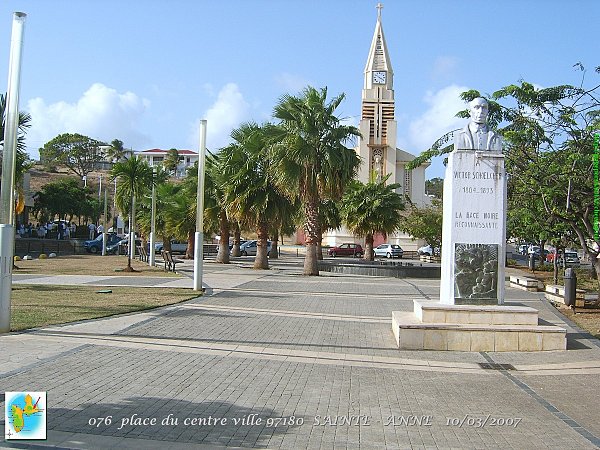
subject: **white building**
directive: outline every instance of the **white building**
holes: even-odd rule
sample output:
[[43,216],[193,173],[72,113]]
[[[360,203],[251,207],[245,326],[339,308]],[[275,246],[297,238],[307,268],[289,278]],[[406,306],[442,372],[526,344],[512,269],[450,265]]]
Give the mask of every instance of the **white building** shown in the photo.
[[[187,168],[194,165],[196,161],[198,161],[199,157],[198,153],[191,150],[177,150],[181,161],[176,170],[176,176],[181,177],[185,176]],[[162,165],[166,156],[167,156],[169,150],[155,149],[151,149],[147,150],[136,152],[136,155],[141,158],[146,160],[151,166]]]
[[[356,150],[361,159],[361,164],[358,175],[359,182],[368,183],[370,172],[375,171],[380,178],[392,173],[387,183],[399,183],[400,185],[396,192],[407,197],[419,207],[431,203],[425,193],[425,170],[430,164],[424,164],[412,170],[407,170],[406,165],[416,157],[409,152],[396,147],[397,133],[396,109],[393,86],[393,71],[379,13],[364,73],[364,82],[362,92],[361,118],[359,127],[362,137]],[[343,242],[354,242],[363,243],[363,239],[355,238],[345,229],[324,234],[323,245],[337,245]],[[421,245],[421,241],[413,241],[409,236],[402,233],[397,233],[388,237],[388,242],[400,244],[405,250],[414,250]],[[375,246],[382,242],[381,237],[376,237]]]

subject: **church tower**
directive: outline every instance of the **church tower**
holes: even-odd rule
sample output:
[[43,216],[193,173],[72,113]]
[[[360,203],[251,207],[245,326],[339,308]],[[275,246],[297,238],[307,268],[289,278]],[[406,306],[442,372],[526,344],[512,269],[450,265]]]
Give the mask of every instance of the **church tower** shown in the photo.
[[389,182],[393,183],[396,178],[396,134],[397,124],[395,120],[395,104],[393,86],[393,72],[381,21],[381,11],[382,5],[378,4],[378,15],[374,33],[364,73],[364,83],[362,93],[361,119],[359,127],[362,136],[359,147],[359,153],[362,163],[359,173],[359,180],[364,183],[368,181],[370,173],[374,170],[378,179],[392,172]]
[[428,202],[424,194],[425,168],[430,164],[425,164],[418,168],[411,170],[406,170],[405,165],[416,157],[396,147],[397,142],[397,123],[395,119],[395,102],[393,86],[393,70],[383,30],[381,18],[381,10],[383,6],[379,2],[377,20],[364,72],[364,82],[362,92],[361,117],[359,128],[362,136],[357,150],[362,162],[358,175],[359,182],[367,183],[370,175],[373,171],[379,179],[391,173],[387,183],[398,183],[402,186],[396,190],[399,194],[406,195],[416,204],[421,205]]

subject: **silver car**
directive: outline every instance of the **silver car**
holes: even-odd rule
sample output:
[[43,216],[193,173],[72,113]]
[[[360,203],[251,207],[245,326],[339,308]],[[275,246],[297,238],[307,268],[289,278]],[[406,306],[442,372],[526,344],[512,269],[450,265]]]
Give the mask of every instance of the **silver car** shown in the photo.
[[[249,240],[251,241],[244,242],[240,247],[240,251],[242,256],[255,256],[257,252],[257,240]],[[267,241],[267,254],[268,256],[271,250],[272,244],[272,242],[271,241]]]
[[374,248],[374,252],[375,256],[384,256],[388,258],[402,258],[403,254],[403,250],[398,244],[392,244],[386,243],[378,246]]

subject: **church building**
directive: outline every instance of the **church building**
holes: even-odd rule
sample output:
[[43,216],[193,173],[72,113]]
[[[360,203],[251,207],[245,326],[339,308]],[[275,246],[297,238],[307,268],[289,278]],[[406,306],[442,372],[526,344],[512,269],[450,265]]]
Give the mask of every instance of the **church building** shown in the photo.
[[[394,98],[393,81],[394,75],[381,21],[381,5],[378,5],[378,15],[374,33],[364,72],[364,82],[362,93],[361,119],[359,127],[362,137],[356,150],[361,159],[361,164],[358,174],[359,181],[367,183],[371,172],[375,171],[377,177],[381,178],[391,173],[388,183],[399,183],[400,187],[395,191],[404,197],[408,197],[417,206],[429,205],[429,200],[425,193],[425,170],[430,164],[426,163],[412,170],[406,169],[406,165],[416,157],[402,149],[396,147],[397,133],[397,122],[395,118],[396,103]],[[357,242],[361,243],[361,239],[353,237],[346,229],[331,231],[324,235],[323,245],[338,245],[343,242]],[[423,242],[413,240],[407,235],[399,232],[387,237],[387,242],[400,244],[404,250],[416,250]],[[375,245],[382,243],[382,236],[375,239]]]

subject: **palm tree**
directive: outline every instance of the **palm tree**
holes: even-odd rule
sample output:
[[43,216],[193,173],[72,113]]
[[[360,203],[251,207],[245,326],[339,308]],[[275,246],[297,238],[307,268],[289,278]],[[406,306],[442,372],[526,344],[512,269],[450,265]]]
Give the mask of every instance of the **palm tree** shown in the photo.
[[273,151],[273,157],[277,172],[277,183],[291,195],[299,198],[303,206],[305,219],[304,227],[307,248],[304,269],[304,275],[318,275],[316,248],[319,237],[319,206],[322,200],[327,198],[336,199],[340,197],[347,185],[355,176],[360,160],[354,151],[345,147],[346,142],[361,135],[356,127],[341,124],[339,118],[333,114],[345,97],[343,93],[327,102],[327,87],[319,90],[308,86],[299,97],[284,95],[274,109],[274,117],[281,121],[280,126],[282,130]]
[[106,155],[109,160],[113,162],[117,162],[125,158],[126,154],[126,150],[125,149],[122,141],[118,139],[114,139],[110,144],[106,152]]
[[[218,156],[208,152],[206,158],[205,174],[204,205],[204,233],[209,230],[218,232],[220,239],[216,262],[225,264],[229,264],[230,260],[229,247],[229,236],[232,225],[231,221],[227,213],[221,179],[223,172],[220,160],[220,155]],[[192,172],[197,172],[197,164],[195,164],[196,170],[188,172],[190,176],[195,177],[197,183],[197,175],[192,174]]]
[[358,181],[352,183],[342,200],[341,216],[348,229],[355,235],[365,238],[365,245],[364,260],[373,261],[373,238],[376,233],[387,235],[399,229],[401,221],[400,211],[405,208],[401,196],[394,191],[401,185],[394,183],[385,185],[390,174],[378,181],[372,172],[369,183],[364,184]]
[[221,150],[220,157],[222,162],[223,174],[222,181],[226,205],[231,217],[244,221],[255,228],[257,233],[257,252],[254,265],[254,269],[268,269],[267,248],[267,242],[269,231],[275,223],[280,222],[283,215],[288,214],[291,207],[291,202],[274,184],[271,162],[268,151],[272,125],[266,124],[262,126],[252,123],[247,123],[232,131],[231,135],[233,143]]
[[175,173],[180,162],[180,158],[178,150],[174,148],[168,150],[163,163],[164,169],[172,173]]
[[[171,205],[171,199],[180,191],[180,186],[167,181],[168,174],[160,169],[154,176],[154,180],[156,189],[155,229],[157,234],[162,240],[164,249],[170,251],[170,240],[173,234],[167,227],[167,218],[168,211]],[[151,196],[147,195],[143,195],[139,200],[137,204],[138,206],[136,216],[138,227],[143,236],[149,236],[151,229]]]
[[[28,113],[19,112],[18,119],[18,131],[16,152],[15,173],[15,184],[19,186],[26,171],[30,168],[32,164],[26,151],[25,138],[25,134],[31,125],[31,117]],[[4,139],[6,107],[6,95],[0,93],[0,147],[4,148]],[[0,153],[0,176],[2,171],[2,159]],[[19,190],[19,197],[23,197],[22,186]]]
[[130,221],[130,235],[129,240],[130,250],[128,253],[128,263],[126,271],[130,272],[134,270],[131,266],[131,249],[135,244],[135,206],[136,198],[139,198],[150,189],[153,179],[152,169],[146,161],[141,159],[135,155],[127,160],[115,163],[110,173],[112,180],[117,179],[116,201],[117,205],[121,212],[129,215]]

